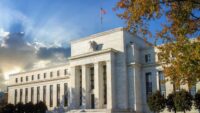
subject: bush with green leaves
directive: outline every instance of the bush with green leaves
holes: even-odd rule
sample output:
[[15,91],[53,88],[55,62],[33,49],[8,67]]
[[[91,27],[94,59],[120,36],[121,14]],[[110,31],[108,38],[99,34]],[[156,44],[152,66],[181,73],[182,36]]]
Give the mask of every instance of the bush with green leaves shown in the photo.
[[194,104],[195,108],[199,110],[200,112],[200,91],[199,89],[195,95],[194,100]]
[[25,113],[34,113],[35,108],[34,110],[35,105],[31,102],[28,102],[30,103],[26,103],[24,106],[24,109]]
[[174,101],[174,105],[176,109],[176,111],[181,111],[185,113],[186,111],[190,111],[192,107],[192,102],[193,98],[191,94],[185,90],[180,90],[180,91],[175,93],[173,101]]
[[1,112],[4,113],[15,113],[15,106],[12,104],[8,104],[3,107]]
[[168,95],[166,101],[166,105],[167,109],[171,112],[172,111],[176,112],[176,107],[175,109],[174,101],[175,93],[172,93]]
[[41,101],[35,105],[35,113],[45,113],[47,111],[47,107],[45,103]]
[[15,105],[15,113],[24,113],[24,104],[20,102],[19,103]]
[[149,96],[147,100],[148,105],[150,110],[156,113],[162,112],[164,110],[165,106],[165,99],[163,95],[158,91],[156,91],[156,92]]

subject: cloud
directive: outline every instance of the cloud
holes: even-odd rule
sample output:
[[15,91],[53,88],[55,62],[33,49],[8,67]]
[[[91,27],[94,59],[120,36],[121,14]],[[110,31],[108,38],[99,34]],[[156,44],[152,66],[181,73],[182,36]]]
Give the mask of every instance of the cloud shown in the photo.
[[[67,58],[70,54],[70,50],[69,48],[50,46],[52,47],[45,46],[45,44],[41,44],[30,42],[27,41],[24,33],[10,33],[4,37],[2,37],[2,42],[1,40],[0,45],[2,45],[3,42],[5,46],[1,46],[0,47],[0,72],[0,83],[2,83],[2,80],[8,79],[8,74],[11,74],[19,72],[43,67],[51,65],[56,65],[61,63],[65,63],[67,60]],[[2,76],[3,74],[3,78]]]

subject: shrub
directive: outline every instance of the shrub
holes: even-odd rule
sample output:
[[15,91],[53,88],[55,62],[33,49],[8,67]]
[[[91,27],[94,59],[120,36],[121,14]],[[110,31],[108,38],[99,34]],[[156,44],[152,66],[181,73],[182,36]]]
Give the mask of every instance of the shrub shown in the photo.
[[41,101],[35,105],[35,110],[36,112],[34,113],[45,113],[47,111],[47,107],[45,103]]
[[20,102],[21,103],[16,104],[15,107],[15,113],[24,113],[24,104]]
[[149,96],[147,102],[150,110],[156,113],[162,112],[164,110],[165,106],[165,99],[163,95],[158,91]]
[[12,104],[9,104],[5,105],[2,109],[2,113],[15,113],[15,106]]
[[184,90],[180,90],[180,91],[175,93],[174,99],[174,103],[176,110],[177,111],[181,111],[185,113],[186,111],[190,111],[192,107],[192,95],[188,92]]
[[35,107],[33,103],[32,102],[28,102],[30,103],[26,103],[24,106],[24,109],[25,113],[34,113],[34,107]]
[[199,110],[200,112],[200,90],[198,90],[198,91],[195,95],[194,100],[194,104],[195,108]]
[[174,103],[174,98],[175,94],[173,93],[172,93],[168,95],[166,101],[166,106],[170,112],[173,111],[177,112],[176,111],[176,109]]

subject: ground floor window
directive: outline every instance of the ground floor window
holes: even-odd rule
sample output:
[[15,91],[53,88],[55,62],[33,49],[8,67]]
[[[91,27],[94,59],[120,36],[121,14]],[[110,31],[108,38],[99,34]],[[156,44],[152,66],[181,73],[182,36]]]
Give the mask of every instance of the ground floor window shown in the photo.
[[66,83],[64,83],[64,106],[68,106],[68,84]]
[[147,97],[152,94],[152,74],[153,73],[149,72],[145,74],[146,76],[146,95]]

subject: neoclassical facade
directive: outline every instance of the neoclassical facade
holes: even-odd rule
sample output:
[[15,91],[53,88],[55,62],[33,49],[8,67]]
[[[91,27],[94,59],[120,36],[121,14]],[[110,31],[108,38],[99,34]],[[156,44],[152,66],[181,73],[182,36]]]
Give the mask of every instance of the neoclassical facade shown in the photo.
[[[65,108],[67,112],[75,112],[73,113],[85,112],[112,113],[110,112],[123,113],[129,113],[133,112],[140,113],[149,113],[148,107],[146,101],[148,95],[157,90],[161,91],[162,95],[167,95],[172,92],[173,87],[169,82],[163,83],[164,78],[161,66],[156,62],[158,61],[157,54],[157,49],[149,46],[143,39],[135,35],[130,34],[121,28],[117,28],[96,34],[77,40],[71,42],[71,56],[65,65],[41,69],[25,72],[14,74],[10,76],[8,90],[8,102],[11,103],[16,104],[20,102],[26,103],[30,101],[34,103],[41,101],[45,102],[49,110],[52,110],[57,107],[61,106]],[[195,93],[198,85],[190,92]]]

